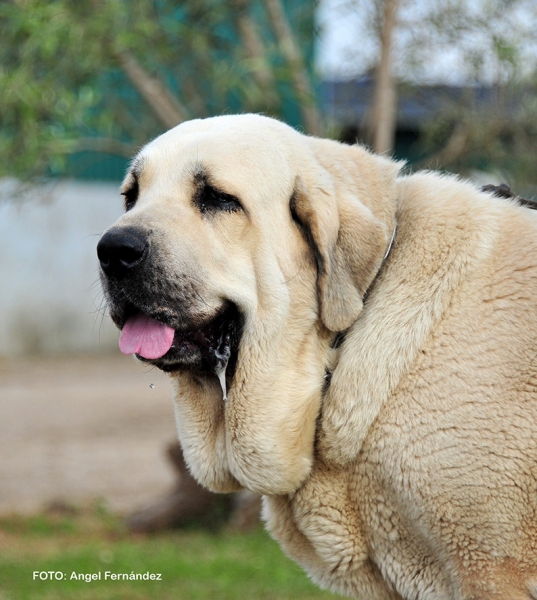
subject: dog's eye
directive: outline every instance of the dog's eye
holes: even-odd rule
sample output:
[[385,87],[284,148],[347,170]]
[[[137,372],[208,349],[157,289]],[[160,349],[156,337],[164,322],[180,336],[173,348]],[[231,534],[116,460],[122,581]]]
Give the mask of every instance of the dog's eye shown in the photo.
[[200,191],[197,199],[197,203],[201,212],[203,213],[213,211],[222,211],[233,212],[243,209],[238,199],[234,196],[221,191],[209,185],[205,185]]
[[139,192],[139,187],[137,179],[134,179],[131,185],[128,189],[120,194],[124,197],[125,212],[131,210],[135,205],[138,198]]

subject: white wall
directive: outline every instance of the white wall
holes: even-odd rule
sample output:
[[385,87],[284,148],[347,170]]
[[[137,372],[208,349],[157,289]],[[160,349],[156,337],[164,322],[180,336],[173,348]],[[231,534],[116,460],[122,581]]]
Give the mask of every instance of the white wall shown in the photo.
[[3,180],[0,185],[0,356],[40,352],[80,352],[109,350],[116,346],[118,335],[108,316],[103,319],[98,309],[103,300],[98,279],[98,263],[95,249],[101,233],[116,220],[122,212],[122,202],[117,185],[73,182],[61,182],[49,187],[26,190],[23,198],[9,199],[14,182]]

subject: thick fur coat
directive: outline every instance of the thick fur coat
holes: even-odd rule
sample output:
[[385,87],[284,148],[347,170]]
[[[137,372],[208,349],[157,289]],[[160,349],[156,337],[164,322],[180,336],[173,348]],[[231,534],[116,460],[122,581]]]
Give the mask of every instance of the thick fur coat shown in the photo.
[[[537,599],[537,213],[506,199],[495,198],[454,177],[427,172],[401,176],[400,165],[361,148],[304,136],[279,122],[252,114],[186,122],[142,148],[124,185],[130,208],[114,227],[142,230],[149,243],[148,258],[115,287],[114,275],[102,276],[112,315],[120,328],[125,323],[125,301],[182,332],[208,322],[231,304],[241,317],[233,371],[227,374],[227,401],[223,401],[218,376],[187,361],[160,360],[173,379],[179,438],[191,472],[206,488],[223,493],[245,488],[264,494],[264,517],[272,534],[318,585],[363,599]],[[201,179],[221,193],[220,209],[199,203]]]

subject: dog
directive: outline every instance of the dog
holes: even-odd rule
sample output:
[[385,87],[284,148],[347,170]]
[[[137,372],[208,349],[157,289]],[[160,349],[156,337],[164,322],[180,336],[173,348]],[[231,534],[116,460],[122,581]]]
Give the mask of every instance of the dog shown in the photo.
[[122,187],[126,212],[101,238],[97,247],[103,286],[111,317],[121,331],[120,349],[169,373],[173,383],[178,434],[189,469],[202,485],[218,493],[246,488],[264,495],[263,515],[270,532],[318,585],[352,597],[372,599],[537,599],[537,213],[508,198],[496,198],[453,176],[433,172],[403,173],[401,164],[357,146],[306,136],[278,121],[259,115],[229,115],[182,123],[148,144],[135,156]]

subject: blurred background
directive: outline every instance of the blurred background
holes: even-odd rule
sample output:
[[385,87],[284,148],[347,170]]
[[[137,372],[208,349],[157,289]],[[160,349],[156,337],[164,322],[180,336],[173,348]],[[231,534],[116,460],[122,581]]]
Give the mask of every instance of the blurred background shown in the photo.
[[[298,598],[333,597],[314,589],[257,527],[255,498],[232,498],[221,502],[204,496],[188,477],[173,441],[175,430],[170,388],[163,375],[119,354],[116,331],[107,316],[99,284],[95,247],[100,235],[124,210],[117,190],[131,156],[146,142],[184,120],[221,114],[254,111],[277,117],[306,133],[361,144],[407,162],[410,169],[431,168],[453,171],[479,184],[507,182],[518,194],[533,198],[537,184],[537,2],[531,0],[87,0],[8,0],[0,4],[0,549],[12,558],[0,560],[0,598],[151,598],[156,588],[138,586],[89,588],[82,583],[32,582],[30,575],[36,565],[87,569],[147,569],[147,547],[155,557],[152,570],[167,564],[169,588],[159,587],[158,597],[191,598]],[[152,537],[148,533],[186,525],[177,510],[187,491],[203,509],[191,514],[202,528]],[[246,526],[236,515],[254,511]]]

